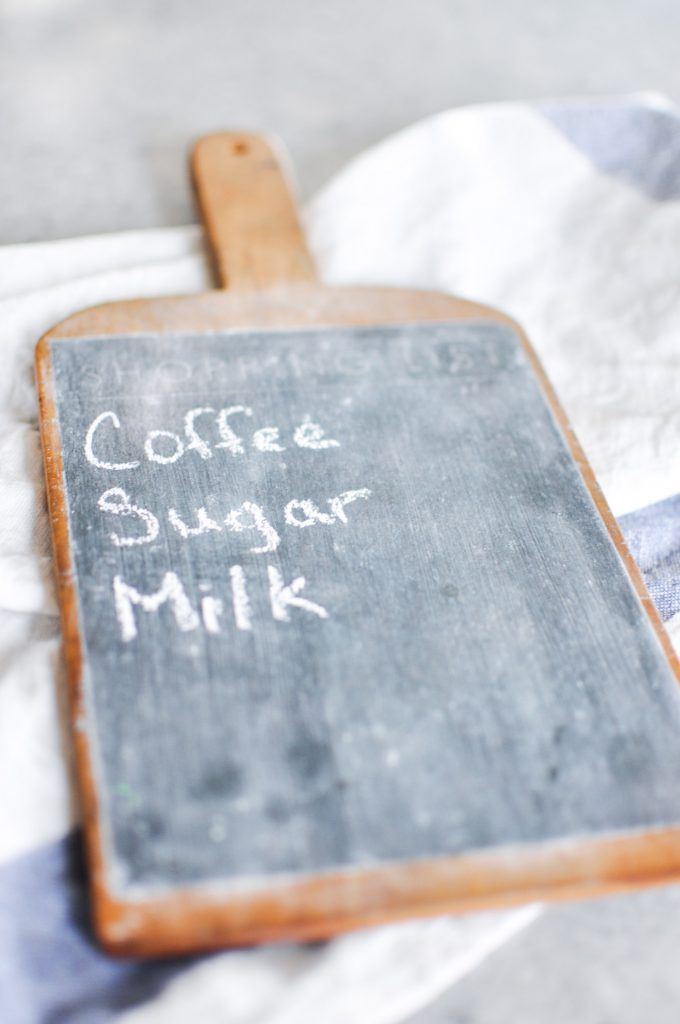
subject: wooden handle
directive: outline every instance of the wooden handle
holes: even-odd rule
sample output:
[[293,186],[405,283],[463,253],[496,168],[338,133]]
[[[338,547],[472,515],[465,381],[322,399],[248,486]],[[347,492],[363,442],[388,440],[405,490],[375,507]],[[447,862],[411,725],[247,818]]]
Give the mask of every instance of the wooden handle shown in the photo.
[[192,157],[192,170],[202,218],[211,246],[219,287],[245,291],[261,290],[288,283],[315,281],[315,271],[298,217],[296,206],[284,173],[271,145],[262,136],[239,133],[221,133],[201,138],[195,145]]

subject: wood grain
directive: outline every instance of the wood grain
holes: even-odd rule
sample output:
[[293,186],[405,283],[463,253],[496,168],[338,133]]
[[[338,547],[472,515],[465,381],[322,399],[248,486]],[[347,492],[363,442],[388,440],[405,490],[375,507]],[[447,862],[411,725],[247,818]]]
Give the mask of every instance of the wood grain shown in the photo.
[[[128,955],[160,955],[277,939],[316,938],[361,925],[413,915],[507,905],[533,899],[582,897],[680,878],[680,829],[674,827],[621,835],[575,838],[463,854],[455,857],[332,872],[304,879],[283,878],[231,892],[217,886],[173,891],[172,896],[132,901],[117,900],[107,886],[99,799],[94,780],[91,748],[83,724],[83,655],[76,600],[59,430],[49,345],[52,339],[243,328],[334,326],[488,320],[509,325],[517,332],[583,477],[678,679],[680,666],[642,581],[584,456],[531,347],[517,324],[497,311],[437,293],[379,288],[328,289],[317,285],[287,185],[277,175],[273,154],[262,140],[232,135],[212,137],[196,149],[194,172],[221,282],[231,289],[194,296],[109,304],[79,313],[50,330],[38,344],[36,359],[44,456],[69,684],[72,721],[97,932],[108,951]],[[234,160],[250,170],[233,172]]]
[[314,282],[315,274],[311,257],[308,251],[289,184],[270,145],[259,136],[223,133],[201,138],[193,149],[192,164],[195,189],[211,248],[219,287],[240,291],[261,291],[280,283]]

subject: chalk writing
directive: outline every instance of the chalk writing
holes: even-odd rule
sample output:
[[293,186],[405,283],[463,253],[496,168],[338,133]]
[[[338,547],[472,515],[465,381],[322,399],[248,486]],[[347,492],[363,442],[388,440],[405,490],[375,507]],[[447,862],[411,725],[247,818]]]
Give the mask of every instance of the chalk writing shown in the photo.
[[184,420],[184,429],[189,442],[186,446],[186,450],[196,450],[202,459],[207,459],[212,456],[212,452],[208,443],[201,438],[198,433],[194,424],[196,419],[200,416],[210,414],[214,414],[215,410],[211,407],[200,407],[189,410],[185,415]]
[[[312,525],[317,522],[327,524],[332,524],[335,520],[333,516],[326,513],[321,512],[311,500],[307,499],[293,499],[285,505],[284,513],[284,517],[287,524],[295,527],[302,528]],[[299,517],[299,513],[302,513],[302,518]]]
[[201,615],[206,631],[211,634],[217,634],[221,631],[220,626],[219,619],[223,611],[223,603],[220,599],[210,595],[206,595],[201,598],[200,604],[201,610]]
[[370,496],[371,492],[368,488],[359,488],[359,489],[347,491],[328,500],[334,514],[340,521],[346,524],[348,523],[348,518],[344,511],[345,506],[354,502],[360,499],[366,499]]
[[[168,508],[168,520],[181,536],[185,538],[199,536],[209,531],[218,531],[221,529],[219,525],[207,515],[205,507],[199,507],[196,512],[197,527],[189,527],[180,517],[174,508]],[[146,542],[144,538],[139,542]],[[100,508],[102,508],[100,499]]]
[[[224,449],[233,456],[244,456],[246,452],[246,439],[234,430],[231,421],[234,417],[253,417],[253,409],[243,405],[232,405],[216,411],[212,406],[203,406],[189,409],[183,416],[184,441],[179,434],[167,429],[153,429],[148,431],[143,443],[143,452],[148,461],[161,465],[172,465],[189,452],[195,452],[203,461],[212,458],[215,449]],[[139,459],[108,461],[96,454],[94,444],[96,436],[99,443],[111,444],[111,437],[104,437],[102,442],[97,435],[107,421],[117,430],[121,429],[120,419],[113,410],[106,410],[94,418],[87,430],[84,445],[84,453],[88,462],[97,469],[123,471],[137,469],[141,464]],[[327,436],[322,425],[306,416],[301,424],[294,428],[291,441],[298,448],[321,451],[340,447],[340,442]],[[288,449],[281,442],[281,432],[277,426],[267,425],[254,430],[248,439],[248,448],[261,453],[280,453]],[[219,441],[199,433],[196,422],[199,417],[212,417]]]
[[220,436],[223,439],[215,445],[219,448],[225,448],[235,455],[244,454],[245,450],[241,439],[234,432],[229,423],[229,418],[233,415],[240,413],[246,416],[252,416],[252,408],[237,405],[220,410],[217,419],[217,423]]
[[[174,507],[167,509],[166,518],[174,530],[184,539],[188,540],[212,532],[220,532],[226,527],[227,531],[239,534],[255,531],[264,542],[249,549],[253,554],[266,554],[277,550],[281,540],[280,534],[260,505],[252,501],[247,501],[231,510],[221,522],[211,517],[204,506],[197,507],[193,512],[195,525],[190,525]],[[285,525],[298,529],[317,525],[330,526],[337,523],[349,524],[345,507],[360,499],[368,499],[372,492],[367,487],[343,492],[325,500],[332,512],[324,512],[310,499],[291,499],[283,508],[282,515]],[[110,540],[116,547],[135,546],[153,543],[158,538],[160,528],[159,517],[152,510],[136,505],[121,487],[107,489],[98,499],[97,506],[100,511],[118,516],[137,517],[146,527],[146,533],[122,536],[118,533],[110,533]]]
[[155,515],[148,510],[132,504],[129,497],[121,487],[113,487],[102,494],[98,501],[98,508],[102,511],[122,516],[136,516],[145,524],[147,532],[142,536],[122,537],[115,533],[110,533],[110,538],[115,547],[134,546],[153,542],[159,534],[159,522]]
[[137,629],[134,612],[134,606],[139,606],[146,612],[153,613],[169,602],[177,627],[182,631],[191,631],[199,626],[200,620],[192,606],[180,580],[174,572],[169,571],[164,575],[160,588],[152,594],[142,594],[134,587],[126,583],[119,574],[113,578],[114,603],[122,640],[127,643],[137,637]]
[[[272,514],[260,500],[247,500],[216,515],[212,498],[209,513],[206,505],[198,505],[189,513],[172,506],[163,511],[142,506],[127,490],[116,486],[103,491],[96,503],[100,513],[131,521],[130,532],[116,530],[109,533],[110,543],[119,548],[134,548],[159,542],[168,547],[160,536],[162,523],[167,523],[172,533],[191,543],[206,535],[225,532],[250,538],[247,554],[269,556],[279,548],[285,527],[295,531],[316,527],[348,526],[347,506],[370,497],[371,491],[367,486],[344,490],[327,498],[293,497]],[[171,619],[182,633],[202,628],[208,635],[217,636],[224,630],[225,607],[231,602],[234,628],[244,633],[253,630],[253,614],[245,568],[239,564],[229,566],[229,594],[211,594],[211,584],[200,583],[201,596],[193,603],[177,573],[169,569],[163,576],[159,589],[145,594],[120,574],[113,578],[113,600],[121,638],[126,644],[137,638],[138,628],[135,608],[152,615],[167,605]],[[213,459],[218,448],[235,457],[247,457],[249,453],[276,454],[287,451],[278,426],[258,426],[249,433],[241,428],[254,414],[253,409],[243,403],[218,408],[201,404],[188,409],[182,416],[182,435],[164,427],[147,430],[142,448],[147,462],[170,467],[192,451],[202,461]],[[269,609],[275,622],[290,623],[293,611],[322,619],[330,617],[327,608],[301,593],[306,588],[306,577],[296,574],[288,583],[279,567],[267,565]],[[100,438],[97,432],[108,427],[125,433],[116,412],[108,409],[95,417],[87,428],[83,450],[88,463],[96,469],[115,472],[137,470],[141,460],[105,459],[101,453],[117,443],[110,433]],[[341,443],[308,414],[292,431],[288,446],[320,453],[339,448]],[[234,426],[241,420],[239,433]]]
[[312,422],[308,416],[303,423],[294,431],[294,441],[298,446],[315,450],[321,450],[339,446],[339,441],[325,437],[323,429],[319,424]]
[[93,447],[93,443],[95,434],[100,425],[105,421],[110,419],[115,429],[120,429],[120,421],[115,412],[109,411],[105,411],[98,415],[92,422],[87,431],[85,442],[85,455],[88,461],[94,466],[101,469],[122,471],[135,468],[140,465],[139,461],[131,461],[119,463],[112,463],[101,460],[94,454]]
[[306,579],[301,576],[296,578],[286,585],[280,573],[276,567],[268,565],[268,573],[270,588],[270,598],[272,615],[276,620],[284,622],[290,621],[290,608],[298,608],[314,614],[323,619],[328,618],[328,612],[320,605],[312,601],[298,596],[300,591],[306,586]]
[[[175,463],[184,453],[185,449],[182,440],[175,434],[166,430],[151,430],[147,436],[144,445],[144,451],[147,458],[150,461],[165,465]],[[173,449],[166,454],[157,451],[155,442],[157,438],[169,438]]]
[[248,595],[246,587],[246,580],[243,568],[239,565],[234,565],[230,568],[230,572],[235,624],[238,629],[246,631],[252,629],[251,609]]
[[[122,641],[127,644],[138,636],[138,628],[135,607],[148,614],[156,614],[167,604],[178,631],[189,632],[202,628],[209,634],[216,635],[222,632],[221,618],[224,611],[224,600],[211,594],[201,596],[198,602],[200,613],[195,608],[181,580],[175,572],[169,571],[163,576],[160,586],[154,592],[145,594],[118,575],[114,576],[113,585],[114,604]],[[302,612],[323,619],[328,618],[328,611],[319,603],[299,595],[306,585],[306,578],[299,576],[286,583],[278,567],[267,565],[269,606],[272,618],[279,622],[291,622],[291,611]],[[252,631],[252,612],[248,594],[246,573],[241,565],[231,565],[229,572],[231,596],[235,627],[241,631]],[[200,584],[199,587],[207,587],[211,584]]]
[[280,452],[285,451],[284,447],[278,443],[280,433],[278,427],[264,427],[257,430],[253,433],[252,441],[255,448],[260,451],[265,452]]
[[[248,501],[243,503],[240,508],[231,511],[225,519],[225,523],[229,529],[235,532],[240,532],[250,529],[255,529],[260,533],[265,541],[264,545],[251,548],[251,552],[256,554],[274,552],[280,543],[280,538],[277,532],[268,521],[262,510],[257,504]],[[251,522],[244,520],[244,516],[251,516]]]

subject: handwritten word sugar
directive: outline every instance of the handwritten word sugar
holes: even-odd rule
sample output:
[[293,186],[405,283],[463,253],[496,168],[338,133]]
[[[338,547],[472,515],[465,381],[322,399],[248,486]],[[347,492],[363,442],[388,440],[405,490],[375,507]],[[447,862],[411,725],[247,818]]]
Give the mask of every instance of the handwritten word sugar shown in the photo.
[[[210,517],[203,506],[196,508],[193,513],[195,525],[189,525],[174,508],[167,509],[166,518],[174,530],[184,539],[194,538],[209,532],[219,532],[225,529],[238,534],[254,531],[263,542],[249,549],[253,554],[265,554],[277,550],[281,540],[279,533],[259,504],[247,501],[229,511],[225,518],[219,521]],[[112,544],[118,547],[131,547],[152,543],[159,537],[160,519],[152,510],[136,505],[122,487],[113,487],[105,491],[98,500],[97,506],[102,512],[125,518],[131,518],[144,526],[146,532],[127,535],[112,531],[109,536]],[[347,506],[361,499],[367,500],[372,492],[367,488],[359,488],[341,493],[325,500],[332,512],[323,512],[311,499],[293,499],[283,507],[282,517],[285,524],[297,529],[303,529],[316,524],[331,525],[337,522],[348,524]]]

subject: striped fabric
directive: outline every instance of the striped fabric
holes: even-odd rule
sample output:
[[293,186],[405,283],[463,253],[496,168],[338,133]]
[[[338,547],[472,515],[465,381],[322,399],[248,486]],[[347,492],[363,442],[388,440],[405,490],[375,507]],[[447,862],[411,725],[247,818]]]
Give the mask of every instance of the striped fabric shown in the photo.
[[[504,308],[526,326],[600,479],[671,635],[680,638],[680,422],[675,372],[680,354],[680,126],[676,112],[658,97],[639,96],[606,100],[484,106],[443,113],[400,133],[351,163],[309,206],[306,224],[322,275],[330,283],[380,283],[441,289]],[[85,305],[128,297],[194,291],[209,285],[198,229],[188,228],[0,248],[0,313],[3,329],[0,383],[0,1023],[5,1024],[86,1024],[114,1020],[137,1024],[202,1021],[218,1024],[394,1024],[418,1012],[542,912],[537,908],[457,919],[444,918],[370,930],[312,947],[283,946],[156,963],[110,960],[96,948],[89,931],[78,828],[58,699],[62,676],[31,367],[34,342],[51,324]]]

